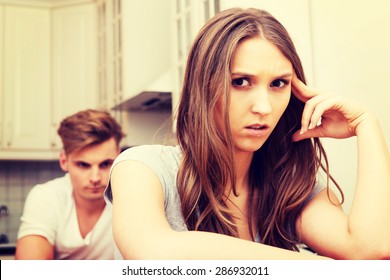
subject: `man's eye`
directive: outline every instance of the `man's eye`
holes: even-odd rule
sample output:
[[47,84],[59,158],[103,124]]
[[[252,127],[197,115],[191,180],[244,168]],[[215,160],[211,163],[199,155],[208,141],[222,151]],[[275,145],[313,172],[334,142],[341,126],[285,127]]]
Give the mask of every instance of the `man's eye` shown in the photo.
[[104,168],[108,168],[111,167],[111,166],[113,162],[114,161],[109,160],[107,161],[106,161],[100,164],[100,167],[104,169]]
[[89,164],[82,162],[78,162],[77,165],[78,167],[83,168],[88,168],[89,166]]
[[289,82],[285,80],[279,79],[278,79],[274,81],[270,84],[271,87],[275,87],[280,88],[285,86],[288,85]]
[[248,79],[244,78],[236,78],[238,79],[233,79],[232,81],[232,85],[236,87],[243,87],[250,86],[250,83]]

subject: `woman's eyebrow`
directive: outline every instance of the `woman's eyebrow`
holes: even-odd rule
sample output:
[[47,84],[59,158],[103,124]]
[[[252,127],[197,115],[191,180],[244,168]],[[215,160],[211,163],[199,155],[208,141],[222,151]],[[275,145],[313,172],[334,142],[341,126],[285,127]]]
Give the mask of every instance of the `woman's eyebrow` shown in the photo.
[[292,73],[284,73],[286,74],[276,75],[277,78],[291,78],[292,77]]
[[238,75],[236,76],[241,75],[251,75],[251,74],[244,72],[232,72],[231,75]]
[[[272,75],[276,78],[280,78],[278,79],[283,78],[281,79],[291,78],[293,74],[290,72],[287,73],[277,74]],[[257,76],[254,74],[252,74],[244,72],[233,72],[232,71],[231,76],[244,76],[248,77]]]

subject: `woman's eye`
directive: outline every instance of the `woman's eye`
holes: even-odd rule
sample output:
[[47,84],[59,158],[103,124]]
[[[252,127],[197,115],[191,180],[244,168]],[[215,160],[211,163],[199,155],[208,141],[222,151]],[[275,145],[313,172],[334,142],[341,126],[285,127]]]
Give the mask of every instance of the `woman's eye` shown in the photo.
[[236,78],[238,79],[233,79],[232,81],[232,85],[236,87],[243,87],[250,86],[250,83],[248,79],[244,78]]
[[272,87],[282,88],[283,87],[287,85],[288,85],[289,82],[285,80],[279,79],[274,81],[269,85]]

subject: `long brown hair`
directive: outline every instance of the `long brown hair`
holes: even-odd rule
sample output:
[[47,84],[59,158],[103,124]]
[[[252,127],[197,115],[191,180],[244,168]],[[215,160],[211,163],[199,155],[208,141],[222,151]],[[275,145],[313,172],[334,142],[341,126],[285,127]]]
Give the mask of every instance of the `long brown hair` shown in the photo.
[[[214,232],[237,236],[237,230],[230,212],[226,205],[224,191],[229,182],[233,182],[233,190],[236,177],[235,173],[234,146],[230,132],[228,111],[230,99],[229,94],[231,83],[230,70],[231,62],[238,44],[245,39],[256,37],[264,38],[277,46],[291,63],[298,78],[305,82],[304,73],[300,59],[286,30],[274,17],[267,12],[255,9],[240,9],[236,8],[222,11],[206,23],[197,36],[189,53],[177,118],[177,137],[183,156],[177,179],[183,217],[189,230],[198,230]],[[306,200],[312,191],[316,181],[316,175],[320,165],[327,172],[327,158],[319,139],[309,139],[292,143],[292,133],[300,129],[302,115],[304,104],[292,94],[288,106],[270,137],[262,147],[254,153],[249,172],[249,183],[250,187],[248,217],[250,230],[257,233],[262,243],[293,250],[297,250],[298,237],[296,231],[295,222]],[[214,116],[219,101],[221,105],[225,131],[218,130]]]

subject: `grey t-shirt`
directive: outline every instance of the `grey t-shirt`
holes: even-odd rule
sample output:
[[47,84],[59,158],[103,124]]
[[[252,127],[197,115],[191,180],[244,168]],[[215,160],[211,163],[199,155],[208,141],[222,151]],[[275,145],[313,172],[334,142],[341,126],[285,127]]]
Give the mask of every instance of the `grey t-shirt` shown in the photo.
[[[176,182],[177,174],[181,159],[181,152],[179,146],[148,145],[144,145],[127,149],[118,156],[114,162],[110,172],[120,162],[127,160],[133,160],[141,162],[153,170],[160,180],[164,194],[164,205],[166,217],[168,222],[172,228],[177,231],[188,231],[181,213],[181,205]],[[309,200],[325,187],[323,184],[317,183],[314,188],[309,198]],[[112,203],[112,196],[111,187],[109,184],[105,192],[106,201]],[[121,259],[122,258],[118,250],[116,249],[115,257]]]

